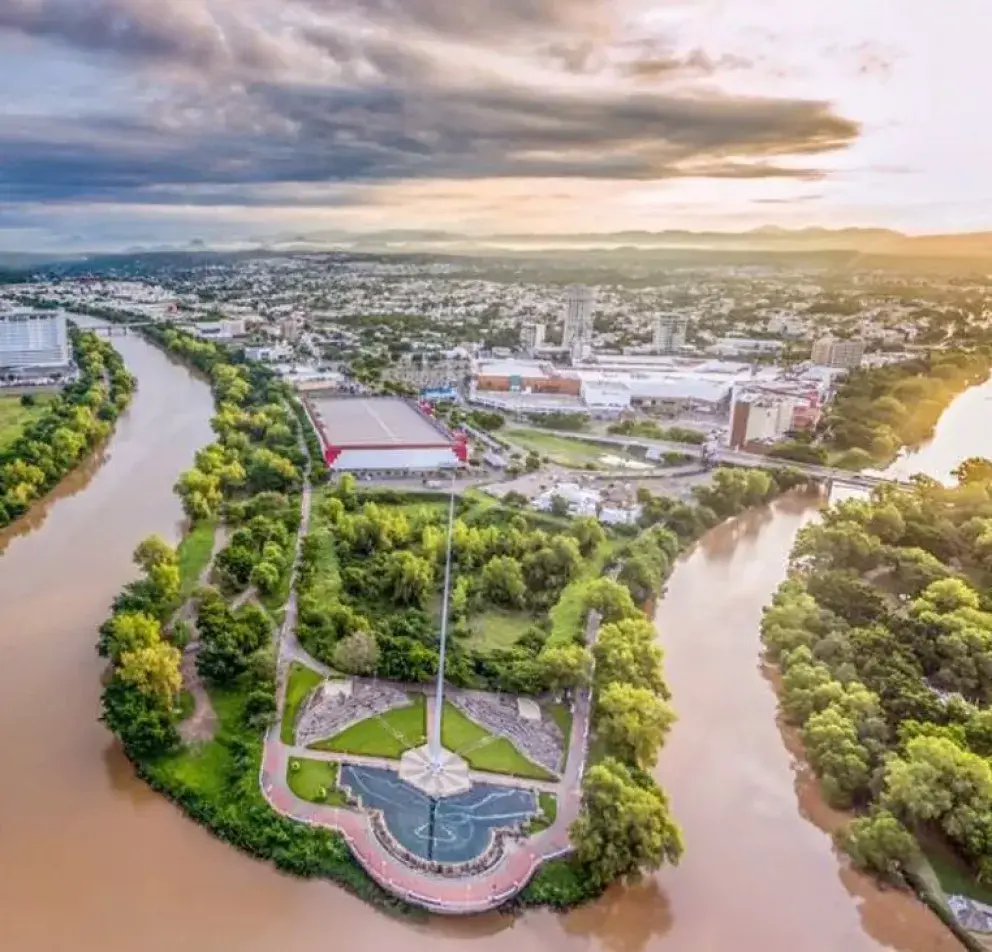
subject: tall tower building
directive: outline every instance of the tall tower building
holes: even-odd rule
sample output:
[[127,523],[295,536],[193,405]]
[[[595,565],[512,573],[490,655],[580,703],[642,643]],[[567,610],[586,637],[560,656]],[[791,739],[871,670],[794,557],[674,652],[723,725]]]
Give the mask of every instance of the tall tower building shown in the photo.
[[663,313],[656,316],[653,337],[653,348],[660,353],[669,353],[679,350],[685,346],[688,327],[688,318],[672,313]]
[[562,345],[569,348],[576,341],[591,341],[593,330],[593,307],[594,299],[592,290],[588,286],[576,285],[571,285],[566,288],[566,309]]
[[521,329],[520,340],[522,349],[530,354],[544,345],[546,325],[542,323],[530,322],[522,324]]

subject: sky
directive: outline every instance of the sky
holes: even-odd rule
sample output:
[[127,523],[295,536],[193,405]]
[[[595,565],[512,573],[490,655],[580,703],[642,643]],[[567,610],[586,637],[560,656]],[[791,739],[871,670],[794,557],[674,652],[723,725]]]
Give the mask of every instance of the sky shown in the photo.
[[599,233],[622,230],[743,230],[760,226],[886,227],[914,234],[992,230],[992,55],[992,2],[984,0],[501,0],[0,0],[0,251],[104,250],[202,242],[225,247],[303,237],[331,241],[344,234],[413,229],[471,235]]

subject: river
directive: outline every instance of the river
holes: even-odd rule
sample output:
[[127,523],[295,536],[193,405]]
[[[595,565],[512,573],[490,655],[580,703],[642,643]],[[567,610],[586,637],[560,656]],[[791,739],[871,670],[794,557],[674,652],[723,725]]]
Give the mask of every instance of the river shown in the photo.
[[[0,951],[13,952],[266,952],[286,948],[451,952],[468,944],[485,952],[640,952],[645,949],[684,952],[859,952],[890,947],[909,952],[950,952],[959,948],[933,916],[905,895],[884,891],[843,867],[823,829],[836,822],[794,760],[776,723],[775,694],[759,662],[758,619],[781,577],[796,529],[817,514],[817,498],[793,496],[715,529],[679,564],[657,618],[679,717],[657,770],[687,836],[684,863],[564,916],[543,912],[409,923],[379,913],[331,884],[293,880],[219,842],[138,781],[97,718],[102,664],[92,649],[114,594],[135,574],[129,558],[136,543],[154,531],[176,541],[182,514],[170,488],[197,448],[210,440],[208,388],[141,339],[114,338],[141,386],[104,452],[68,479],[57,494],[0,540],[0,677]],[[947,413],[955,428],[938,427],[934,443],[948,444],[943,460],[992,451],[992,437],[983,420],[989,385],[962,396]]]

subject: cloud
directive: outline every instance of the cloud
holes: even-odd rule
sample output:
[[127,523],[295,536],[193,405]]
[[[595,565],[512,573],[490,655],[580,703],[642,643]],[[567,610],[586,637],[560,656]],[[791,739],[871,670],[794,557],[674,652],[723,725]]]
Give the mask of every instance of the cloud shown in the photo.
[[181,0],[0,0],[0,34],[50,43],[115,66],[115,96],[84,114],[15,114],[0,125],[0,186],[12,202],[79,201],[144,204],[251,205],[273,200],[279,186],[288,205],[306,195],[316,205],[350,202],[339,185],[414,181],[528,178],[646,181],[690,177],[735,178],[817,178],[819,169],[793,167],[787,157],[809,158],[852,143],[859,128],[822,101],[738,96],[684,81],[742,67],[742,63],[698,49],[675,56],[670,38],[642,35],[617,13],[627,0],[461,0]]

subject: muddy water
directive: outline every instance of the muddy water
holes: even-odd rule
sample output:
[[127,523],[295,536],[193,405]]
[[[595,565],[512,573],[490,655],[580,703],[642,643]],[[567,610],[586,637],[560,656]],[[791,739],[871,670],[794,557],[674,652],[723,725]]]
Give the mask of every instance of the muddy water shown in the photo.
[[[911,952],[941,952],[957,948],[927,912],[896,893],[883,893],[843,869],[822,829],[835,821],[791,758],[775,722],[774,695],[758,664],[757,626],[760,609],[780,580],[794,532],[817,511],[814,499],[789,499],[714,530],[678,569],[658,617],[680,719],[658,769],[687,835],[684,864],[564,917],[539,911],[516,919],[495,914],[466,921],[401,922],[378,913],[329,884],[293,881],[221,844],[136,780],[97,719],[101,666],[92,649],[96,631],[114,595],[133,574],[129,553],[151,531],[178,538],[181,514],[170,487],[199,446],[210,440],[208,389],[140,340],[114,338],[142,386],[103,454],[68,480],[62,491],[0,541],[0,699],[0,952],[269,952],[276,949],[431,950],[475,949],[498,952],[573,950],[713,952],[735,949],[768,952],[856,952],[889,946]],[[964,439],[975,432],[975,420],[964,423]]]

